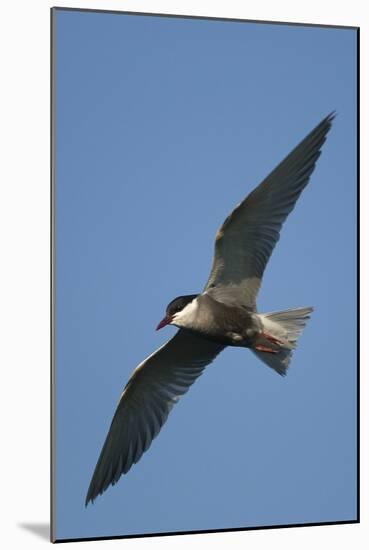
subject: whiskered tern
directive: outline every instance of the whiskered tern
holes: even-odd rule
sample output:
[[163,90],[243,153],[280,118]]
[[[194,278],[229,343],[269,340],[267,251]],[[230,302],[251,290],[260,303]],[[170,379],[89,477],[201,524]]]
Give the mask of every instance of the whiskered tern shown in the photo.
[[311,306],[269,313],[257,313],[256,298],[267,262],[279,238],[281,227],[309,180],[334,117],[332,113],[321,121],[271,173],[268,177],[241,202],[225,220],[216,235],[213,262],[209,278],[202,292],[179,297],[170,302],[158,329],[170,324],[180,328],[174,336],[137,366],[127,383],[122,393],[91,480],[86,499],[86,505],[118,481],[122,474],[126,474],[149,447],[165,422],[172,407],[224,348],[230,346],[249,348],[260,359],[279,374],[285,375],[298,338],[312,311]]

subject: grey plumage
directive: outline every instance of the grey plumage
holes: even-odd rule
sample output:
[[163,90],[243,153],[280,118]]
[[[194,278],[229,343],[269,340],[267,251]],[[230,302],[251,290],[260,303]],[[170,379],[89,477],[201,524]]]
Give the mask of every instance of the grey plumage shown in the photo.
[[227,345],[250,347],[259,358],[281,375],[285,374],[298,338],[313,308],[303,308],[265,314],[256,313],[256,298],[267,262],[279,238],[281,227],[309,180],[334,117],[333,113],[323,119],[318,125],[271,173],[266,179],[239,204],[225,221],[217,233],[211,272],[202,294],[180,297],[169,304],[166,315],[158,328],[170,323],[182,328],[173,337],[141,363],[134,371],[123,391],[90,483],[86,498],[86,505],[112,485],[136,463],[151,444],[165,422],[172,407],[223,349]]
[[86,505],[106,490],[110,484],[114,485],[122,474],[127,472],[149,447],[167,418],[172,407],[202,373],[205,367],[215,359],[224,346],[204,339],[187,331],[180,330],[169,341],[142,362],[134,371],[122,393],[89,487],[86,499]]
[[204,290],[210,293],[219,301],[234,301],[236,293],[237,303],[255,308],[257,295],[266,264],[279,238],[282,225],[305,187],[321,153],[321,149],[334,117],[332,112],[311,132],[300,143],[270,174],[266,179],[239,204],[227,218],[217,233],[212,268]]

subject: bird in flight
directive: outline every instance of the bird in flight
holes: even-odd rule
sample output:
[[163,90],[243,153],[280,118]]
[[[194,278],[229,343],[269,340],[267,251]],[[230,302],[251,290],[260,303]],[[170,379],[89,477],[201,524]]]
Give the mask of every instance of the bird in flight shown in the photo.
[[224,348],[230,346],[249,348],[263,362],[281,375],[285,375],[298,338],[312,311],[311,306],[269,313],[257,313],[256,299],[266,265],[279,238],[281,227],[310,178],[335,115],[331,113],[320,122],[265,179],[233,210],[217,232],[210,275],[202,293],[178,297],[168,304],[164,318],[158,325],[157,330],[169,324],[180,328],[174,336],[136,367],[122,392],[88,489],[85,504],[92,502],[132,467],[149,447],[165,422],[173,406]]

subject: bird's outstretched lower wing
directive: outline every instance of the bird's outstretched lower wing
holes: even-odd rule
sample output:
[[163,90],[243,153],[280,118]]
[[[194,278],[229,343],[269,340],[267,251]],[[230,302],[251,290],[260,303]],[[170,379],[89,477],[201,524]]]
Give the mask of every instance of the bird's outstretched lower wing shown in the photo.
[[222,350],[224,346],[206,340],[184,330],[179,330],[174,337],[143,361],[134,371],[121,396],[92,478],[86,498],[86,505],[107,489],[110,484],[115,484],[122,474],[126,474],[133,464],[137,462],[156,436],[165,422],[172,407],[202,373],[204,369]]
[[334,117],[333,113],[322,120],[288,156],[276,167],[266,179],[239,204],[225,221],[217,233],[212,267],[210,275],[204,290],[210,293],[217,300],[255,308],[256,297],[266,265],[278,239],[283,222],[294,207],[297,200],[309,180]]

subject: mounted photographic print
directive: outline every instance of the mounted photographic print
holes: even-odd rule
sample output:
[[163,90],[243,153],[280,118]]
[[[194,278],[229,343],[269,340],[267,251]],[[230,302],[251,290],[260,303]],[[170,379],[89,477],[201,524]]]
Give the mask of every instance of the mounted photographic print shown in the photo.
[[358,522],[357,218],[358,28],[54,8],[52,12],[52,421],[52,541],[62,541]]

